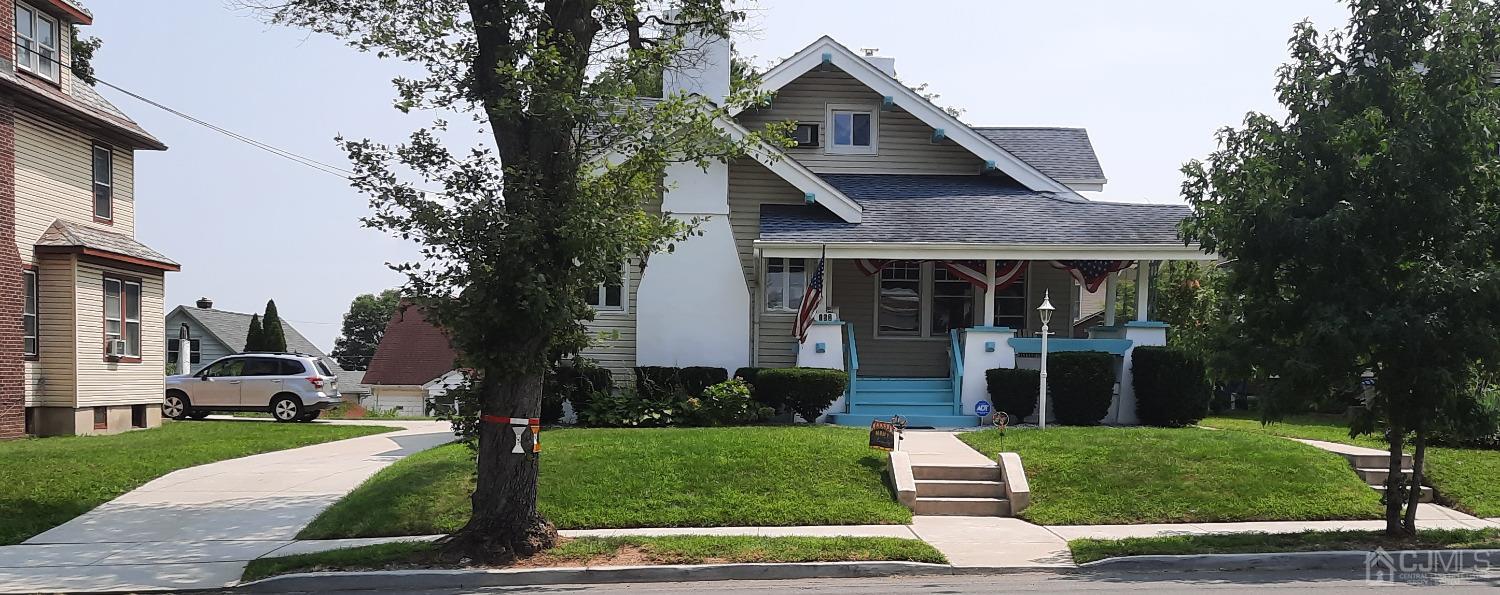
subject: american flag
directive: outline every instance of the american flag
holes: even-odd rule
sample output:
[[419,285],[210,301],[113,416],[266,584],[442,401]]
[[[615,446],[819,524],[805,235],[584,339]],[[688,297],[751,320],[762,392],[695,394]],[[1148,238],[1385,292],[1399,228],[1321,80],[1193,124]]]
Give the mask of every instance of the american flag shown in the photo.
[[815,314],[821,310],[821,302],[823,293],[825,265],[825,257],[820,256],[816,269],[808,284],[804,293],[795,326],[795,334],[799,344],[805,342],[807,331],[813,323]]
[[1066,261],[1054,261],[1053,266],[1059,269],[1065,269],[1090,293],[1097,291],[1100,285],[1113,273],[1129,268],[1135,262],[1131,261],[1089,260],[1068,260]]

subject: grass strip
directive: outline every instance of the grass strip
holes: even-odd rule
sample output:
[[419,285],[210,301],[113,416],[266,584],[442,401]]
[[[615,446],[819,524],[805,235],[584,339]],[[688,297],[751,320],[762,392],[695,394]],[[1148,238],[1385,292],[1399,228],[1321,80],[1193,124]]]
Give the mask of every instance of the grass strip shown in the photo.
[[1500,529],[1421,530],[1415,537],[1391,537],[1377,531],[1315,531],[1281,534],[1250,533],[1234,534],[1180,535],[1107,540],[1103,539],[1076,539],[1068,542],[1075,560],[1079,564],[1110,558],[1126,556],[1301,552],[1318,551],[1371,551],[1379,547],[1389,551],[1439,549],[1500,549]]

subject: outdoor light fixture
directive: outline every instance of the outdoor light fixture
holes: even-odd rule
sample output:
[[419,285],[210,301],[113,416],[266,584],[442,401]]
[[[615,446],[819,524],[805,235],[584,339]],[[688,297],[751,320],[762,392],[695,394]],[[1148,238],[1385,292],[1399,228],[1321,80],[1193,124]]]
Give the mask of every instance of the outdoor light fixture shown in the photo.
[[1047,397],[1047,382],[1048,378],[1047,361],[1049,326],[1052,315],[1055,309],[1050,302],[1050,290],[1044,293],[1044,299],[1037,309],[1042,324],[1041,335],[1038,422],[1039,429],[1046,429]]

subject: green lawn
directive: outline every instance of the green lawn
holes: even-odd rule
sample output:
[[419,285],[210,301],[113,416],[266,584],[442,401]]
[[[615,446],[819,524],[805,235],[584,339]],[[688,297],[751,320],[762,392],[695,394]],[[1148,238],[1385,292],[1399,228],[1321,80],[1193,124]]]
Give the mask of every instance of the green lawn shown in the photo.
[[[1428,484],[1436,488],[1438,501],[1467,513],[1482,517],[1500,517],[1500,451],[1490,450],[1431,447],[1427,449],[1425,468]],[[1388,448],[1383,439],[1373,436],[1349,437],[1346,424],[1342,416],[1315,414],[1292,416],[1281,422],[1262,425],[1254,413],[1231,416],[1210,417],[1199,425],[1247,432],[1346,443],[1384,450]]]
[[[868,449],[866,430],[827,426],[782,426],[776,427],[631,429],[568,429],[543,431],[539,496],[540,511],[561,529],[667,526],[770,526],[859,524],[899,524],[909,522],[911,512],[896,502],[883,477],[885,453]],[[474,466],[466,447],[456,444],[416,454],[384,469],[321,515],[298,535],[302,539],[317,539],[450,533],[467,521]]]
[[1376,531],[1318,531],[1284,534],[1249,533],[1238,534],[1182,535],[1111,540],[1085,539],[1073,540],[1068,543],[1076,563],[1083,563],[1121,556],[1291,552],[1312,551],[1372,551],[1378,547],[1388,550],[1433,549],[1500,549],[1500,530],[1495,529],[1421,530],[1416,537],[1390,537]]
[[0,515],[0,545],[13,545],[82,514],[153,479],[179,469],[232,458],[389,431],[397,428],[358,425],[286,424],[251,422],[167,422],[158,428],[104,436],[29,438],[0,443]]
[[[933,547],[919,540],[878,537],[760,537],[738,536],[664,536],[642,537],[583,538],[567,540],[544,553],[524,561],[523,566],[534,567],[628,564],[778,563],[853,561],[902,561],[946,564],[946,558]],[[246,582],[281,574],[301,572],[364,570],[398,567],[453,567],[438,559],[435,545],[427,542],[399,542],[309,554],[253,560],[246,568],[242,580]]]
[[1341,457],[1304,445],[1270,436],[1189,428],[1054,427],[1046,430],[1012,429],[1003,435],[992,429],[961,434],[961,439],[989,457],[1006,450],[1020,453],[1032,491],[1031,506],[1020,515],[1043,525],[1369,519],[1381,518],[1377,494],[1357,478]]

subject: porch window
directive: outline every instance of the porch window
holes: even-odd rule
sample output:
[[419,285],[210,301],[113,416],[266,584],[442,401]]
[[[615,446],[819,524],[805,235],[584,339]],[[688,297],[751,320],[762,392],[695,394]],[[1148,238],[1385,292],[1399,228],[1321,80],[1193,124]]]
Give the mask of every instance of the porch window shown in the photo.
[[995,315],[994,325],[1006,327],[1019,331],[1026,327],[1027,316],[1029,312],[1026,306],[1026,293],[1027,278],[1023,277],[1010,285],[996,292],[994,309]]
[[35,271],[27,270],[23,272],[24,295],[23,312],[23,346],[24,357],[34,358],[39,354],[38,303],[38,292],[37,275]]
[[915,261],[905,261],[889,264],[880,271],[876,317],[877,336],[896,337],[922,337],[921,317],[923,300],[922,289],[922,263]]
[[803,296],[806,289],[806,267],[804,259],[766,258],[765,306],[768,311],[777,312],[796,312],[800,309]]
[[968,281],[953,274],[944,266],[935,266],[933,272],[932,313],[929,324],[929,336],[946,336],[952,328],[969,328],[975,318],[975,299],[973,287]]
[[827,128],[829,135],[826,151],[830,153],[857,154],[875,154],[878,142],[877,136],[878,124],[878,111],[866,106],[829,105],[827,115]]
[[123,340],[125,344],[124,356],[128,358],[139,358],[141,353],[141,305],[141,284],[136,281],[129,281],[112,277],[104,277],[104,327],[106,340]]

